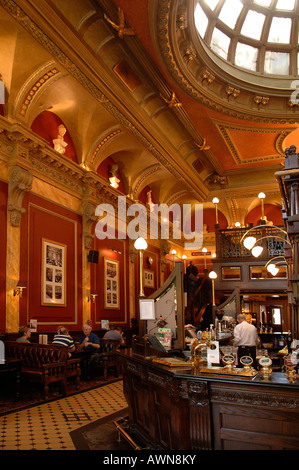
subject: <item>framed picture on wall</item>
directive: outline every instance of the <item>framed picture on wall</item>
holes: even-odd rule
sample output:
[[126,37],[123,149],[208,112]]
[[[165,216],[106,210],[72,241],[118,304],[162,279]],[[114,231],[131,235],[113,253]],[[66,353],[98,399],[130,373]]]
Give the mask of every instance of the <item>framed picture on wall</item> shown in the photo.
[[104,258],[104,309],[120,309],[119,276],[119,261],[107,258]]
[[46,306],[66,306],[66,254],[67,246],[63,244],[58,243],[44,239],[42,239],[42,256],[41,279],[41,305]]
[[155,287],[154,278],[154,272],[149,270],[144,270],[144,287],[148,287],[153,288]]

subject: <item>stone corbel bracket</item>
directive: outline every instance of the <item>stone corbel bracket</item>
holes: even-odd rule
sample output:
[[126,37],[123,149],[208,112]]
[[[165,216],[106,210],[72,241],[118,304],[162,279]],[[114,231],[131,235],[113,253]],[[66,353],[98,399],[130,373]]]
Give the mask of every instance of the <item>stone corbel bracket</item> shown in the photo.
[[29,171],[25,170],[18,166],[12,166],[9,171],[9,182],[8,201],[8,205],[7,207],[10,214],[10,224],[15,227],[20,227],[21,217],[25,210],[22,206],[22,203],[25,193],[31,190],[32,186],[33,176]]

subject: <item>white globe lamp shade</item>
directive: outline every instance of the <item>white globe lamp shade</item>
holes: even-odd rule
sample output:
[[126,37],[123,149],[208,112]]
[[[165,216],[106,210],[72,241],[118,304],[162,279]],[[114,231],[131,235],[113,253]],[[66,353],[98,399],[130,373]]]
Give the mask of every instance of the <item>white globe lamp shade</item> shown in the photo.
[[274,270],[276,267],[276,265],[272,263],[270,263],[267,267],[267,271],[271,273],[273,269]]
[[254,257],[256,257],[260,256],[261,252],[262,254],[263,249],[264,248],[260,246],[256,246],[252,248],[251,252]]
[[246,238],[245,238],[243,242],[244,247],[249,250],[251,250],[255,244],[256,243],[256,239],[255,237],[250,236]]
[[209,274],[209,278],[212,279],[216,279],[217,277],[217,273],[215,271],[211,271]]
[[139,239],[138,237],[134,243],[134,246],[136,250],[140,251],[141,250],[146,250],[147,246],[148,246],[146,240],[141,237],[139,237]]

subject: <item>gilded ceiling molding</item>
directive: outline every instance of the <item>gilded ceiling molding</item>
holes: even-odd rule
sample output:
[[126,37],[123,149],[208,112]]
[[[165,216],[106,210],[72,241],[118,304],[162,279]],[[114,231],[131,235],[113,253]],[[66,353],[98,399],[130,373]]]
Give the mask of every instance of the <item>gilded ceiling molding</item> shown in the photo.
[[58,69],[54,67],[49,70],[40,77],[34,84],[27,93],[27,94],[23,100],[19,110],[19,114],[25,117],[29,107],[34,97],[49,80],[59,73]]
[[183,190],[181,191],[180,191],[171,196],[166,202],[167,206],[169,206],[169,207],[173,204],[180,198],[184,197],[184,196],[188,195],[187,191]]
[[[284,153],[282,147],[283,142],[287,135],[288,135],[296,129],[292,128],[281,130],[281,128],[253,128],[214,121],[214,122],[225,142],[234,161],[237,165],[253,163],[258,162],[276,160],[282,158]],[[252,133],[277,134],[276,143],[275,147],[278,153],[273,155],[261,156],[256,157],[248,159],[243,159],[238,150],[229,132],[231,130]]]
[[[175,81],[185,92],[205,106],[228,116],[249,121],[268,123],[297,123],[299,118],[294,113],[290,112],[288,90],[282,90],[279,95],[274,93],[270,101],[258,85],[248,85],[249,81],[245,79],[246,72],[242,69],[242,75],[238,68],[231,65],[229,69],[234,70],[231,74],[214,61],[201,44],[195,29],[193,14],[193,2],[185,0],[150,0],[155,7],[151,13],[157,17],[157,28],[154,32],[156,43],[165,65]],[[257,114],[254,105],[258,105],[259,114]],[[233,101],[227,101],[230,97],[235,97]],[[197,50],[193,45],[197,43]],[[172,21],[175,16],[176,21]]]
[[111,139],[122,132],[120,129],[115,129],[115,130],[111,132],[107,135],[101,140],[92,154],[91,157],[87,157],[86,161],[84,163],[86,167],[91,169],[92,167],[95,168],[97,160],[98,160],[98,154],[102,149],[104,145],[111,141]]

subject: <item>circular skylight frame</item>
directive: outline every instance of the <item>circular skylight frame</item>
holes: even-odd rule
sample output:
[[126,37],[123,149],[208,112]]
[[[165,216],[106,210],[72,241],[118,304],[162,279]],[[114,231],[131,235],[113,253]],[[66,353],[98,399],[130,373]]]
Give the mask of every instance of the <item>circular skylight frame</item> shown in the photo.
[[[299,37],[298,19],[299,7],[299,0],[294,0],[294,10],[285,10],[276,7],[281,6],[281,0],[268,0],[269,6],[262,5],[266,1],[260,0],[194,0],[194,15],[199,7],[206,16],[207,20],[204,34],[196,28],[198,37],[202,44],[208,47],[218,63],[220,58],[235,67],[246,72],[262,75],[270,79],[274,77],[289,78],[298,76]],[[264,21],[261,30],[261,35],[257,38],[242,33],[249,15],[260,15],[264,15]],[[275,22],[286,22],[291,22],[288,43],[285,39],[279,40],[279,34],[284,35],[285,29],[280,26],[275,29],[277,42],[267,40]],[[236,22],[232,15],[223,15],[229,3],[235,3],[233,11],[236,11]],[[236,53],[240,48],[243,55],[243,62]],[[246,62],[247,57],[252,57],[251,62]],[[197,23],[195,15],[194,20],[195,27]],[[208,4],[215,3],[210,8]],[[202,20],[200,28],[204,24]],[[277,62],[280,58],[281,62]]]

